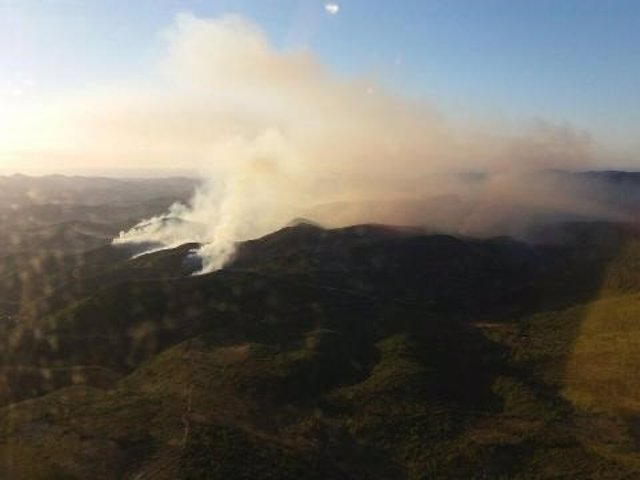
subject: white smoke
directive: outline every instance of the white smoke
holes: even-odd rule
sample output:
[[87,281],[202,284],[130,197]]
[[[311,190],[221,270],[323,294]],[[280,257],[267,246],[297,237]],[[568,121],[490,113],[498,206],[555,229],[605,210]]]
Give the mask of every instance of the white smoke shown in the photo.
[[[526,133],[490,132],[488,128],[454,127],[425,103],[394,95],[369,80],[342,79],[328,71],[307,52],[280,52],[273,48],[258,27],[237,15],[205,20],[182,14],[168,33],[168,52],[162,66],[180,86],[180,97],[170,92],[157,96],[158,105],[151,108],[148,102],[130,102],[122,112],[111,111],[103,123],[106,129],[126,129],[126,136],[143,134],[174,152],[182,151],[174,145],[189,145],[182,150],[204,160],[205,182],[188,205],[176,205],[165,215],[144,221],[130,231],[121,233],[114,243],[141,243],[166,248],[189,242],[200,242],[205,272],[220,268],[231,257],[236,242],[266,234],[301,216],[332,226],[363,222],[427,224],[440,228],[478,234],[504,224],[515,208],[581,213],[593,208],[571,188],[559,189],[539,176],[533,180],[524,172],[581,166],[590,158],[591,138],[571,128],[539,122]],[[480,182],[470,182],[458,174],[470,171],[492,172]]]

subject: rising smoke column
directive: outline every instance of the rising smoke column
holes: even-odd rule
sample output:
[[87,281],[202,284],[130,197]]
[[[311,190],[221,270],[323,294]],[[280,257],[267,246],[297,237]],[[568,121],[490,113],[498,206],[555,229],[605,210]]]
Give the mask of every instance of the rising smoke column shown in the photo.
[[[188,152],[202,161],[203,184],[188,205],[177,205],[164,215],[147,220],[115,239],[115,244],[133,243],[148,244],[153,248],[166,248],[189,242],[203,243],[199,252],[206,272],[218,269],[231,257],[236,242],[261,236],[283,226],[295,217],[306,217],[331,226],[363,222],[430,224],[438,216],[444,229],[482,233],[483,225],[498,225],[491,215],[504,216],[504,205],[531,206],[536,209],[587,210],[591,207],[575,197],[573,190],[547,187],[543,176],[537,176],[535,186],[523,172],[581,166],[592,150],[590,137],[567,126],[555,126],[540,122],[525,134],[497,134],[488,128],[452,126],[428,104],[392,94],[368,79],[345,79],[333,74],[306,52],[280,52],[273,48],[257,26],[237,15],[204,20],[184,13],[167,33],[167,53],[161,65],[172,87],[140,102],[130,94],[126,110],[112,109],[102,117],[101,130],[122,137],[121,124],[127,125],[126,137],[140,135],[163,142],[171,152]],[[482,182],[468,182],[460,172],[491,172]],[[459,209],[440,200],[438,213],[429,199],[457,197]]]

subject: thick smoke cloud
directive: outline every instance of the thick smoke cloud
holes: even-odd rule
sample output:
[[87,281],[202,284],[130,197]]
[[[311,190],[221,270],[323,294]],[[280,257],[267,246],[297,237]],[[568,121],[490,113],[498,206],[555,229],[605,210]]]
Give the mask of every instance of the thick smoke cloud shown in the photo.
[[529,219],[542,215],[611,215],[589,200],[581,188],[544,170],[585,168],[591,159],[591,137],[568,126],[538,122],[526,132],[491,131],[490,127],[449,125],[445,117],[426,104],[394,94],[366,79],[342,79],[330,72],[307,52],[282,52],[275,50],[257,26],[235,15],[207,20],[181,14],[167,36],[168,50],[161,67],[172,80],[173,89],[151,95],[130,97],[125,110],[119,101],[104,109],[95,126],[109,138],[127,139],[125,144],[135,149],[135,142],[156,142],[158,155],[189,155],[201,163],[205,179],[189,205],[177,205],[162,216],[145,221],[113,241],[117,243],[143,243],[161,249],[189,242],[200,242],[205,272],[222,267],[232,254],[235,242],[264,235],[301,216],[332,226],[365,222],[422,225],[441,230],[480,235],[500,233],[517,234],[527,229]]

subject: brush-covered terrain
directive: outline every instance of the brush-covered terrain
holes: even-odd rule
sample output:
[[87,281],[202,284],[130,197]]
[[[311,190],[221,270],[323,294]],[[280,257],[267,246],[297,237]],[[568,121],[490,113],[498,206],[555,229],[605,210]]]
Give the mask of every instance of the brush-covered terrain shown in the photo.
[[[541,226],[529,244],[506,237],[475,239],[380,225],[360,225],[332,230],[302,221],[260,238],[239,244],[233,260],[221,271],[193,277],[198,267],[192,244],[132,258],[129,248],[110,245],[111,229],[124,228],[188,195],[188,181],[138,189],[128,209],[104,199],[88,205],[79,200],[16,196],[30,213],[66,204],[70,217],[34,216],[29,226],[4,216],[5,227],[34,240],[21,250],[9,246],[0,264],[0,479],[630,479],[640,476],[640,226],[628,223],[581,221]],[[27,233],[35,228],[51,232],[45,243]],[[75,239],[72,248],[57,247],[67,235]],[[96,213],[111,204],[113,217]]]

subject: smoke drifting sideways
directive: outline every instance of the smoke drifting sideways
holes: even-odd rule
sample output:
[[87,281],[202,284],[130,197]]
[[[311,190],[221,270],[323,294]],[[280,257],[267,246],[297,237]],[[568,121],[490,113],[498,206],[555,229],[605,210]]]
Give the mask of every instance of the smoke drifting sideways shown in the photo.
[[[554,171],[588,168],[594,145],[589,135],[567,126],[538,121],[526,131],[497,131],[482,125],[453,126],[425,102],[393,94],[368,79],[345,79],[333,74],[307,51],[277,51],[256,25],[238,16],[203,19],[182,13],[167,34],[168,48],[161,67],[181,88],[181,95],[165,94],[138,104],[147,137],[164,145],[168,140],[198,146],[198,154],[203,160],[203,183],[187,205],[176,204],[165,214],[144,221],[115,238],[113,243],[148,245],[147,251],[173,247],[194,241],[202,245],[198,251],[205,273],[221,268],[231,257],[237,242],[265,235],[301,217],[332,227],[361,223],[377,223],[424,226],[432,229],[469,235],[523,234],[539,218],[624,218],[625,212],[607,207],[593,198],[584,184]],[[131,102],[129,108],[110,118],[109,125],[131,125]],[[171,116],[176,110],[150,106],[164,102],[177,107],[185,126]]]

